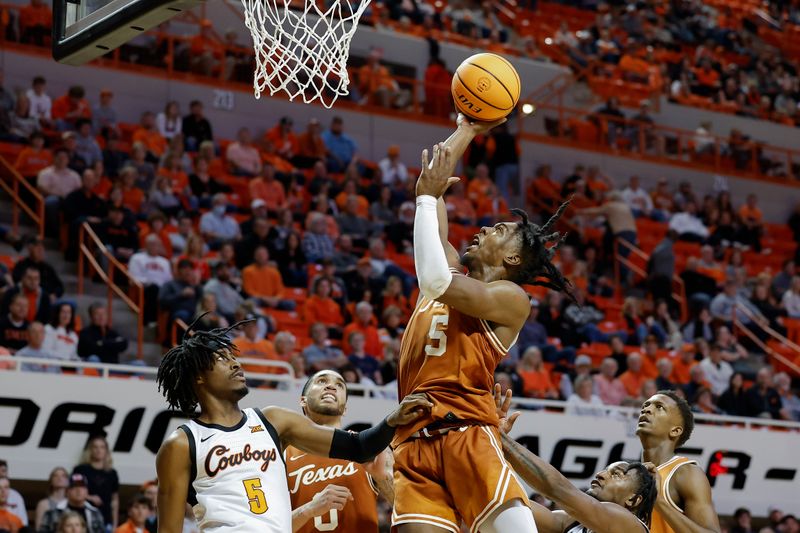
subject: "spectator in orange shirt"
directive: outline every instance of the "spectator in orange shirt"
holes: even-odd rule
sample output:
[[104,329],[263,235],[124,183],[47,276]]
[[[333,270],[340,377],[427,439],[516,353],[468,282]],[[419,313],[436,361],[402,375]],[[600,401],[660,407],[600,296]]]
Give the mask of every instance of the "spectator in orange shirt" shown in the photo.
[[475,175],[469,182],[467,189],[467,195],[469,199],[474,205],[478,203],[480,199],[486,196],[490,188],[493,184],[489,174],[489,167],[485,164],[481,163],[475,167]]
[[342,191],[336,196],[335,200],[336,204],[340,211],[346,211],[348,201],[351,196],[356,196],[358,204],[356,212],[357,217],[369,218],[369,211],[370,205],[368,200],[363,195],[359,194],[357,181],[354,179],[350,179],[344,183]]
[[121,187],[123,198],[122,202],[125,207],[131,210],[135,214],[140,214],[144,198],[144,191],[136,186],[136,182],[138,178],[138,172],[134,166],[125,166],[120,172]]
[[285,116],[280,119],[279,123],[269,130],[265,135],[265,140],[270,141],[273,145],[276,154],[284,159],[288,161],[292,160],[299,152],[299,145],[296,135],[292,132],[293,122],[289,116]]
[[459,181],[449,188],[447,192],[445,201],[448,215],[448,220],[461,224],[472,226],[476,225],[476,213],[472,203],[465,197],[465,187],[463,182]]
[[648,334],[644,340],[642,348],[642,373],[649,379],[655,379],[658,375],[657,362],[659,358],[659,351],[658,338],[652,334]]
[[148,158],[157,162],[167,147],[167,142],[157,129],[155,121],[155,116],[152,112],[148,111],[141,114],[140,127],[134,131],[132,141],[142,143],[148,152]]
[[485,195],[480,198],[477,203],[476,213],[478,217],[478,225],[493,225],[503,217],[509,213],[509,209],[506,200],[500,193],[496,186],[493,183],[488,189]]
[[425,93],[424,114],[431,116],[447,117],[452,110],[452,98],[450,88],[453,74],[448,71],[444,62],[437,56],[432,56],[426,69],[424,75],[424,89]]
[[638,352],[634,352],[628,355],[627,360],[628,369],[619,376],[619,379],[625,388],[627,394],[633,398],[638,398],[642,387],[643,383],[649,379],[649,376],[643,372],[643,358]]
[[763,230],[763,214],[761,210],[758,206],[758,195],[750,193],[747,197],[746,203],[740,207],[738,214],[743,227],[740,230],[743,244],[750,245],[756,251],[761,251],[760,240]]
[[350,344],[349,339],[350,333],[359,332],[364,335],[365,343],[364,349],[367,353],[372,355],[379,359],[383,359],[383,348],[376,325],[377,321],[373,314],[373,309],[371,304],[365,301],[360,301],[355,308],[355,320],[345,327],[342,336],[343,341],[342,349],[345,354],[352,353],[353,348]]
[[225,49],[221,42],[213,35],[212,22],[207,19],[203,19],[200,23],[199,33],[194,36],[190,42],[191,68],[193,72],[209,76],[218,73],[225,58]]
[[380,63],[381,54],[380,50],[373,48],[368,57],[366,63],[358,70],[358,89],[361,95],[360,104],[378,105],[387,108],[395,106],[403,107],[401,100],[401,92],[398,84],[392,77],[388,69]]
[[[670,381],[675,384],[680,386],[688,384],[690,380],[690,374],[691,368],[697,364],[693,348],[689,345],[683,347],[679,354],[679,357],[672,360],[672,372],[670,377]],[[696,345],[703,341],[699,339],[695,341]]]
[[83,87],[78,85],[69,87],[68,92],[55,100],[52,106],[52,117],[59,131],[71,130],[75,130],[76,122],[80,119],[92,119],[91,108],[87,100],[84,99],[85,91]]
[[701,256],[698,261],[696,271],[701,274],[711,278],[716,282],[717,286],[722,286],[726,279],[726,274],[723,266],[714,259],[714,250],[712,246],[708,245],[703,245],[701,248]]
[[30,145],[24,148],[19,154],[14,165],[16,170],[24,177],[29,178],[35,177],[41,170],[53,164],[53,155],[52,151],[45,147],[45,136],[40,132],[37,131],[30,135]]
[[331,337],[336,338],[341,338],[344,321],[339,305],[330,297],[331,291],[331,283],[327,278],[321,277],[314,282],[313,289],[313,293],[306,301],[303,314],[304,321],[308,323],[321,322],[328,327]]
[[137,533],[145,531],[145,523],[151,515],[153,510],[151,500],[144,495],[140,494],[130,500],[127,510],[127,521],[115,529],[113,533]]
[[532,346],[526,350],[517,366],[517,372],[522,379],[523,383],[523,392],[526,397],[553,399],[558,399],[558,393],[556,388],[552,383],[549,372],[544,366],[542,359],[541,351],[536,347]]
[[251,200],[259,199],[263,200],[269,212],[273,216],[277,216],[277,213],[286,205],[286,196],[283,184],[279,181],[275,179],[275,167],[268,163],[262,167],[261,176],[251,180],[248,185]]
[[46,39],[51,36],[52,28],[52,10],[44,0],[31,0],[31,4],[20,8],[19,13],[19,18],[20,38],[22,43],[34,44],[38,46],[44,46]]
[[710,97],[718,91],[720,87],[719,73],[713,69],[710,59],[703,58],[698,67],[693,69],[693,71],[697,84],[692,88],[694,93],[704,97]]
[[[259,335],[259,327],[255,315],[248,314],[246,319],[252,321],[245,323],[242,327],[242,335],[234,339],[234,345],[238,348],[240,357],[243,357],[266,360],[278,360],[273,343]],[[245,364],[242,368],[247,372],[270,373],[274,370],[265,365]]]
[[282,299],[285,290],[283,281],[280,271],[270,263],[269,251],[266,246],[258,246],[254,252],[253,258],[254,262],[243,269],[242,274],[244,293],[248,296],[256,299],[268,307],[290,310],[294,310],[294,301]]
[[299,156],[295,158],[295,164],[300,168],[312,168],[317,161],[325,161],[327,153],[327,149],[321,135],[321,126],[319,122],[316,118],[312,118],[309,122],[305,133],[299,135],[297,142],[298,146],[297,155]]
[[6,507],[9,503],[10,485],[9,479],[4,475],[0,477],[0,530],[7,531],[10,533],[18,533],[24,526],[23,521]]
[[551,165],[541,165],[536,169],[535,176],[528,187],[526,199],[528,205],[537,206],[537,200],[543,202],[547,205],[553,207],[560,199],[561,185],[551,178]]

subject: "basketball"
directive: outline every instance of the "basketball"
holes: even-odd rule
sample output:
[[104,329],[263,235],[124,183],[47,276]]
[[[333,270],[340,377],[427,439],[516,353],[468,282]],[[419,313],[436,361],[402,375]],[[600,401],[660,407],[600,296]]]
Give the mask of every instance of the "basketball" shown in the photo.
[[521,88],[520,77],[512,64],[501,56],[491,53],[480,53],[467,58],[457,69],[452,79],[451,90],[457,110],[472,119],[480,121],[495,121],[508,115],[515,107],[519,99]]

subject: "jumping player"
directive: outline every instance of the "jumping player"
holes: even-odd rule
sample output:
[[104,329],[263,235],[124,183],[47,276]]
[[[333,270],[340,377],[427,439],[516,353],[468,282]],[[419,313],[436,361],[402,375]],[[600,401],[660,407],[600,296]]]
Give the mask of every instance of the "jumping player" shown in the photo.
[[656,464],[659,495],[654,509],[651,525],[651,533],[720,533],[720,528],[718,517],[713,506],[710,485],[705,473],[694,461],[675,454],[675,449],[687,442],[694,428],[693,415],[687,402],[671,391],[660,391],[643,403],[636,432],[643,447],[643,461]]
[[511,401],[511,390],[507,391],[504,400],[501,396],[498,384],[494,392],[500,420],[501,437],[506,458],[523,480],[546,497],[556,502],[564,510],[552,511],[534,502],[531,503],[539,533],[647,533],[652,511],[657,495],[656,482],[647,465],[637,462],[630,463],[623,461],[615,462],[596,474],[588,490],[584,492],[578,489],[556,469],[507,435],[518,413],[506,417]]
[[389,444],[397,426],[410,423],[421,417],[432,405],[422,394],[404,398],[398,409],[378,425],[356,434],[317,425],[302,415],[282,408],[240,409],[239,402],[248,392],[245,379],[228,334],[237,324],[229,328],[196,333],[165,354],[159,368],[157,382],[169,406],[195,418],[175,430],[160,447],[156,462],[159,483],[158,504],[159,533],[178,533],[182,531],[185,503],[191,503],[200,531],[285,533],[291,530],[291,508],[282,448],[287,443],[309,453],[360,462],[371,460]]
[[[285,452],[287,471],[292,507],[292,524],[294,532],[311,533],[318,531],[330,531],[374,533],[378,531],[377,498],[378,493],[392,504],[394,497],[392,476],[387,467],[387,458],[392,455],[386,449],[371,462],[364,465],[348,461],[325,458],[306,453],[290,445]],[[322,370],[311,376],[303,388],[300,403],[303,412],[310,420],[319,425],[339,429],[346,409],[348,393],[344,379],[339,373],[331,370]]]
[[[414,257],[421,295],[402,339],[398,369],[398,394],[423,393],[435,404],[429,415],[398,431],[393,442],[395,465],[395,502],[391,524],[401,533],[448,531],[458,533],[462,519],[471,532],[537,531],[525,494],[502,455],[493,396],[493,371],[515,341],[530,312],[529,298],[519,284],[538,282],[559,290],[567,290],[568,283],[550,262],[561,236],[550,231],[565,206],[543,227],[529,223],[524,212],[515,210],[522,222],[505,222],[481,229],[461,259],[447,240],[447,220],[442,195],[457,178],[451,178],[457,162],[473,138],[500,123],[470,124],[460,115],[456,131],[445,143],[435,146],[430,164],[427,149],[422,156],[422,171],[416,186],[417,202],[414,229]],[[468,268],[469,276],[457,272],[462,265]]]

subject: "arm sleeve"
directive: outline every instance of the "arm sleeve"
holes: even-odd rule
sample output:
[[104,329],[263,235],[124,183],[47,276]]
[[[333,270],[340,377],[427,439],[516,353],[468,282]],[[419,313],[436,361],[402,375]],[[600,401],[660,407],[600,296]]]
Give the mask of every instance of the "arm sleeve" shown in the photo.
[[452,277],[445,252],[439,237],[437,211],[437,199],[431,196],[424,195],[417,197],[417,206],[414,225],[414,259],[420,290],[425,297],[434,300],[441,296],[447,289],[451,283]]
[[370,461],[389,445],[395,433],[395,428],[390,427],[384,418],[381,423],[358,433],[353,433],[336,429],[332,440],[329,454],[331,458],[348,460],[360,463]]

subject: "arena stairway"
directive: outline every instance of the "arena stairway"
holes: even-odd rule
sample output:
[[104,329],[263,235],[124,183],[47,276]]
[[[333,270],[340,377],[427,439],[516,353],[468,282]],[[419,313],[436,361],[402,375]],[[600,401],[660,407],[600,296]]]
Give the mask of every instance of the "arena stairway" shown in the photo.
[[[78,295],[78,286],[77,263],[67,262],[60,251],[57,240],[49,238],[45,240],[46,259],[60,275],[65,288],[64,298],[76,302],[81,324],[88,324],[88,306],[94,303],[106,304],[107,299],[107,291],[105,283],[97,283],[87,276],[84,285],[84,295]],[[119,298],[113,298],[112,303],[113,328],[129,339],[129,349],[122,357],[122,362],[136,358],[137,348],[136,343],[137,317]],[[144,333],[143,358],[148,365],[157,365],[164,350],[156,340],[156,333],[154,328],[145,327]],[[3,193],[0,197],[0,225],[11,228],[13,203]],[[0,246],[0,259],[11,268],[11,264],[25,255],[25,250],[18,252],[8,243],[2,242]],[[18,232],[21,237],[35,235],[36,231],[35,226],[25,225],[28,221],[22,216]]]

